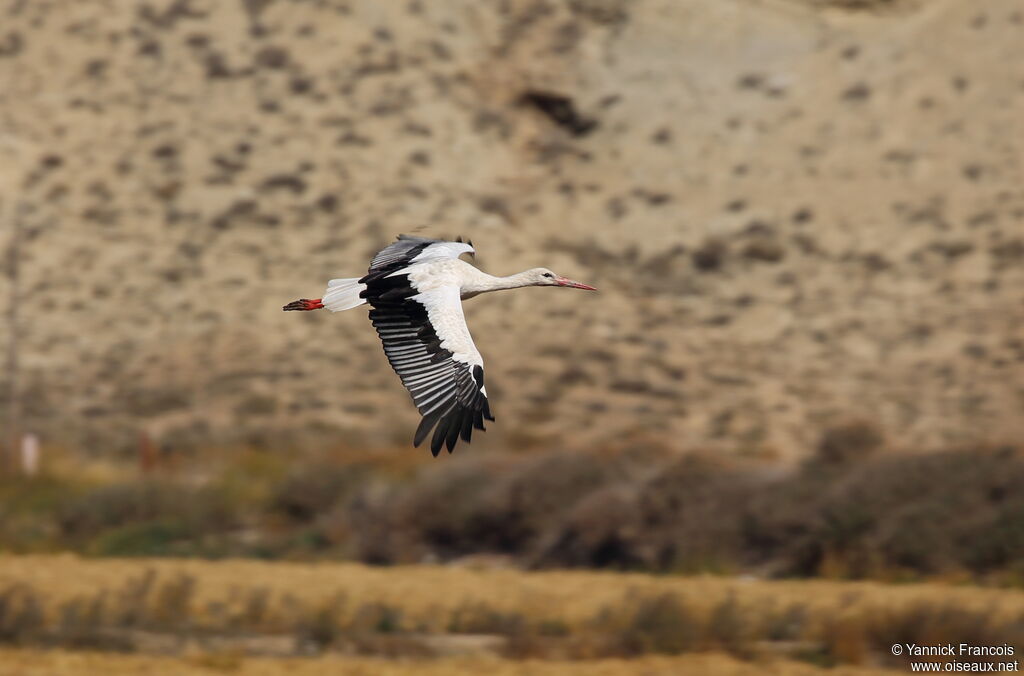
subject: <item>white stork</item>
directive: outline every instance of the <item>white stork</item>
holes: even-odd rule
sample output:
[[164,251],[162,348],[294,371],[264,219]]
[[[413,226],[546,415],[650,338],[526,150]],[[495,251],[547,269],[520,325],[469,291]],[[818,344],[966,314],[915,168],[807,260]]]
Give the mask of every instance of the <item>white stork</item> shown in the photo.
[[386,356],[423,417],[414,435],[414,446],[419,446],[433,428],[431,451],[435,457],[445,445],[450,454],[459,438],[470,443],[473,428],[484,430],[484,419],[493,421],[484,385],[483,362],[466,325],[461,301],[486,292],[530,286],[552,286],[592,290],[596,288],[560,276],[545,268],[535,268],[506,277],[494,277],[459,259],[462,254],[476,254],[471,242],[447,241],[402,235],[395,242],[375,255],[364,277],[330,280],[322,299],[301,299],[283,306],[284,311],[306,311],[324,308],[336,312],[370,304],[370,318],[382,342]]

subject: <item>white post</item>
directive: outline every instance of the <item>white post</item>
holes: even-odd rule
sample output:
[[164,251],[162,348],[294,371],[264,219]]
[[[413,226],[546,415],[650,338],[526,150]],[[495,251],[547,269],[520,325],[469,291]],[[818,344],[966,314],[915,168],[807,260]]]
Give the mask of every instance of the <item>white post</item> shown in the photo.
[[40,454],[39,439],[35,434],[27,433],[22,437],[21,450],[21,464],[22,472],[27,476],[31,477],[37,475],[39,470]]

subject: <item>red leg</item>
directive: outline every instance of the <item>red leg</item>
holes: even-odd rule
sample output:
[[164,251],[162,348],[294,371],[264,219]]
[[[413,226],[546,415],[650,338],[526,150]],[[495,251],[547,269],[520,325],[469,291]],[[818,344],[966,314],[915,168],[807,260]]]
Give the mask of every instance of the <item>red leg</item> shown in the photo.
[[283,307],[283,311],[310,311],[325,308],[321,300],[322,299],[299,299],[288,304]]

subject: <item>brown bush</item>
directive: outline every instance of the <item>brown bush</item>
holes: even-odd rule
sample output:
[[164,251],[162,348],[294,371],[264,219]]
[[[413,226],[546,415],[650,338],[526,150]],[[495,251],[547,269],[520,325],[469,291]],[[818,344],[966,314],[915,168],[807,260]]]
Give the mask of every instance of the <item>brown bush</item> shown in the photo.
[[421,473],[411,485],[405,484],[391,485],[379,495],[363,494],[354,500],[350,510],[356,554],[361,560],[372,563],[392,563],[420,561],[428,556],[448,558],[475,551],[487,550],[484,539],[487,535],[480,521],[482,506],[498,475],[496,468],[487,460],[473,459],[458,465],[433,466]]
[[536,566],[558,566],[616,568],[622,569],[639,568],[655,556],[642,542],[638,499],[635,490],[620,486],[606,486],[582,498],[566,515],[561,524],[549,530],[548,537],[540,543],[538,553],[531,563]]
[[499,480],[488,497],[488,507],[479,524],[486,532],[486,541],[496,551],[508,553],[533,553],[549,530],[558,526],[566,513],[582,499],[615,478],[615,464],[580,453],[554,453],[527,460]]
[[[977,609],[966,609],[950,603],[929,601],[921,601],[903,608],[879,610],[870,613],[859,619],[867,648],[874,655],[896,666],[906,668],[905,660],[891,656],[890,648],[893,643],[912,643],[920,645],[937,645],[949,643],[956,645],[963,643],[974,646],[1019,645],[1024,638],[1024,629],[1019,623],[1000,618],[990,611]],[[971,661],[969,656],[958,656],[957,661],[964,663]],[[975,661],[984,662],[992,661],[992,657],[980,657]]]
[[308,523],[329,512],[339,503],[351,497],[357,488],[367,480],[369,472],[364,465],[315,464],[300,467],[287,476],[275,489],[269,501],[268,512],[298,523]]
[[465,603],[454,610],[450,617],[447,629],[449,633],[486,634],[512,635],[523,633],[526,628],[526,620],[521,613],[501,611],[483,602]]
[[915,455],[880,452],[881,438],[870,426],[855,422],[827,430],[815,457],[785,473],[710,455],[677,456],[635,449],[606,454],[554,452],[515,456],[469,456],[456,462],[431,463],[397,472],[365,460],[301,465],[285,478],[274,472],[260,472],[257,489],[240,491],[250,474],[231,474],[198,486],[170,479],[130,480],[96,488],[51,478],[21,485],[1,483],[0,535],[14,551],[47,544],[99,555],[267,556],[346,557],[380,564],[446,560],[479,554],[496,554],[521,565],[544,567],[584,566],[663,571],[749,571],[772,576],[914,577],[970,573],[979,577],[1024,575],[1024,455],[1011,449],[970,449]]
[[783,573],[803,575],[818,575],[827,561],[843,575],[862,577],[898,569],[925,575],[966,569],[983,572],[1024,560],[1024,536],[1016,518],[1024,504],[1017,497],[1024,486],[1024,461],[1012,451],[959,451],[916,456],[905,455],[882,457],[836,472],[813,464],[794,476],[772,484],[755,496],[745,524],[746,546],[761,560],[775,560]]
[[397,485],[381,500],[360,503],[359,522],[375,526],[357,528],[358,550],[364,560],[383,563],[420,560],[425,557],[448,559],[475,553],[488,552],[528,555],[536,551],[547,532],[561,521],[562,515],[584,496],[612,479],[612,468],[585,455],[557,453],[515,462],[469,461],[457,466],[430,469],[412,485]]
[[679,595],[666,593],[656,596],[627,599],[622,606],[603,610],[592,622],[593,629],[605,637],[604,654],[609,655],[634,656],[649,653],[678,654],[696,649],[700,644],[703,627],[699,617]]
[[37,640],[44,627],[44,618],[42,602],[33,590],[22,585],[12,585],[0,590],[0,642],[20,644]]
[[878,440],[868,427],[852,426],[835,429],[822,440],[822,456],[787,475],[772,475],[707,456],[685,456],[640,472],[621,457],[603,460],[558,453],[522,461],[482,461],[432,469],[409,485],[394,486],[381,499],[363,502],[363,512],[349,517],[364,524],[356,533],[358,555],[369,561],[390,562],[444,559],[486,552],[508,554],[534,566],[585,566],[694,571],[755,569],[768,574],[810,576],[822,574],[861,577],[892,574],[929,575],[968,570],[980,574],[1024,566],[1024,459],[1011,451],[961,451],[920,455],[869,455]]
[[873,426],[863,421],[856,421],[830,428],[825,431],[817,447],[814,459],[826,465],[841,465],[864,460],[881,446],[884,440],[879,430]]
[[654,558],[646,557],[647,565],[658,568],[693,571],[698,570],[720,570],[731,567],[740,557],[742,525],[746,497],[758,488],[758,480],[753,473],[737,469],[714,457],[694,455],[685,457],[666,467],[640,488],[638,507],[644,539],[648,539]]
[[736,470],[710,457],[688,456],[662,467],[632,487],[609,486],[585,496],[551,532],[538,559],[540,564],[684,570],[719,570],[733,566],[740,556],[743,498],[757,482],[753,474]]

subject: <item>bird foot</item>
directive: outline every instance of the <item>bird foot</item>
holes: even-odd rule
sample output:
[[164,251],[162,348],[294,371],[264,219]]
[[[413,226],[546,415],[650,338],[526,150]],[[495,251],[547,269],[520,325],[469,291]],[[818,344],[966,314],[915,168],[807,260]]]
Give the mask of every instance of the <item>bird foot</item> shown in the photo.
[[322,299],[299,299],[286,305],[281,308],[285,311],[310,311],[325,308],[321,300]]

